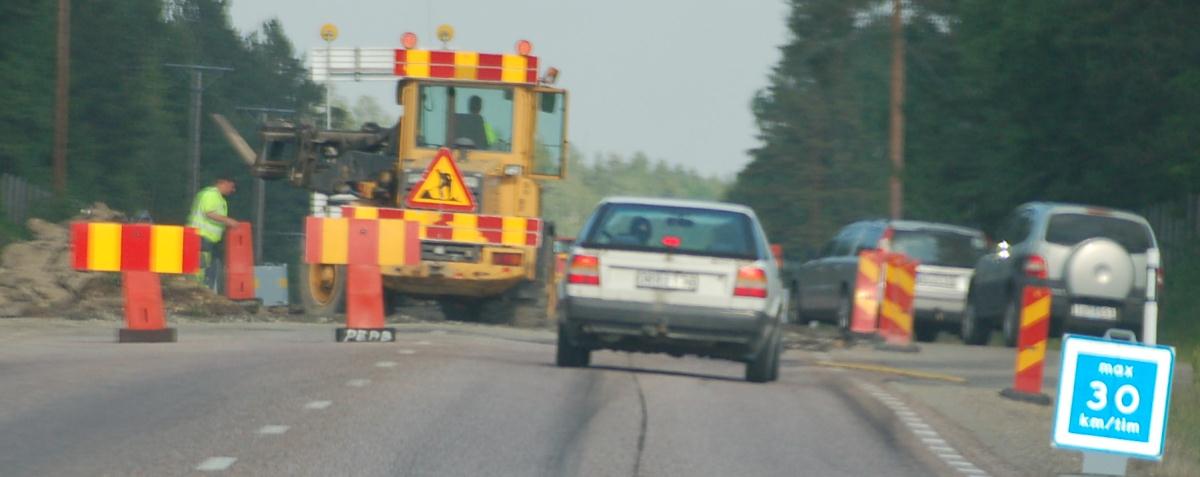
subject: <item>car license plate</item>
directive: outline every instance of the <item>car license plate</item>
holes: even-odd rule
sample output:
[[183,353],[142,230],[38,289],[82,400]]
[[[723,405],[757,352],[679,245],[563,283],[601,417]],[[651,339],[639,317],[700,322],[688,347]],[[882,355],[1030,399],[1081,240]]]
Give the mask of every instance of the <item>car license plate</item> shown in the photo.
[[1075,303],[1077,304],[1072,304],[1071,311],[1072,316],[1095,319],[1112,320],[1116,320],[1118,316],[1117,307],[1101,306]]
[[698,285],[698,276],[694,274],[687,274],[653,271],[638,271],[636,278],[636,284],[638,288],[644,288],[674,290],[692,291],[696,289]]

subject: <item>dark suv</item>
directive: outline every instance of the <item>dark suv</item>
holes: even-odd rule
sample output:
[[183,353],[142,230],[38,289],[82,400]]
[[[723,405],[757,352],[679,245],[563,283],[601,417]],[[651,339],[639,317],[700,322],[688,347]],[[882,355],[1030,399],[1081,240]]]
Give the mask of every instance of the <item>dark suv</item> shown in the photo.
[[[1141,335],[1147,282],[1147,263],[1149,254],[1157,255],[1158,249],[1153,232],[1145,219],[1132,213],[1090,206],[1050,203],[1030,203],[1018,207],[1002,224],[995,249],[977,262],[969,293],[961,331],[964,341],[970,344],[985,344],[992,329],[1002,328],[1006,345],[1015,346],[1019,331],[1020,290],[1026,285],[1048,286],[1051,290],[1051,333],[1056,335],[1066,331],[1074,333],[1099,334],[1110,328],[1123,328]],[[1161,285],[1161,273],[1155,280]]]

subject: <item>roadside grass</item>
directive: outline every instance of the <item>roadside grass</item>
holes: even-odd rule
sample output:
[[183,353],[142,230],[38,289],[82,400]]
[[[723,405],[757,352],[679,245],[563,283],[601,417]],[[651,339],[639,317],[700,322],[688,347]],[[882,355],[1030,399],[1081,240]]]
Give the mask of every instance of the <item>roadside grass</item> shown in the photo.
[[1200,475],[1200,384],[1197,380],[1197,371],[1200,367],[1200,311],[1200,295],[1195,292],[1200,286],[1200,240],[1174,250],[1172,260],[1166,263],[1166,280],[1160,317],[1159,342],[1176,347],[1177,365],[1190,364],[1192,368],[1192,383],[1176,383],[1172,395],[1171,411],[1168,420],[1168,429],[1166,461],[1162,467],[1163,475],[1193,476]]

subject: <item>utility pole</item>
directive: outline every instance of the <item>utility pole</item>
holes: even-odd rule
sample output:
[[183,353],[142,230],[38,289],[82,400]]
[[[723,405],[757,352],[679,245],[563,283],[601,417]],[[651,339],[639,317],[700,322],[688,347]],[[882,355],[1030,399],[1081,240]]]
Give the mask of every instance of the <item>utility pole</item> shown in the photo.
[[903,33],[902,0],[892,0],[892,16],[891,20],[892,42],[889,149],[892,172],[890,178],[890,215],[892,219],[902,219],[903,188],[902,177],[904,167],[904,115],[903,108],[905,93],[905,46]]
[[[255,176],[254,183],[255,188],[254,227],[254,252],[256,263],[262,263],[263,257],[263,237],[265,229],[265,181],[261,178]],[[287,114],[293,114],[296,110],[288,109],[271,108],[261,107],[238,107],[237,110],[252,113],[257,113],[260,125],[266,122],[270,113]]]
[[191,77],[191,85],[190,89],[191,95],[190,118],[191,134],[191,152],[189,162],[190,177],[189,190],[189,198],[194,197],[198,190],[198,179],[201,150],[200,136],[201,132],[202,96],[206,86],[204,82],[204,72],[208,71],[217,74],[233,71],[233,68],[188,64],[174,64],[168,63],[163,66],[188,70]]
[[54,127],[53,149],[52,153],[53,187],[59,198],[65,197],[66,187],[66,170],[69,117],[70,53],[70,0],[58,0],[57,31],[56,91],[55,98]]

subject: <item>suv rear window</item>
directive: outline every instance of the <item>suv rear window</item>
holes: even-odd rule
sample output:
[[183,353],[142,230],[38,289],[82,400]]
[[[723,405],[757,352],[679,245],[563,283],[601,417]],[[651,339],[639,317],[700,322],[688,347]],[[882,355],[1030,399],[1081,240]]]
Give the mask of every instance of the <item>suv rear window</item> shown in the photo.
[[918,260],[921,264],[939,266],[960,267],[969,268],[974,266],[978,258],[986,252],[986,242],[982,237],[948,231],[930,230],[895,230],[892,240],[891,245],[893,251],[905,254]]
[[590,248],[615,249],[754,259],[759,255],[751,220],[746,214],[717,210],[635,204],[608,204],[599,211],[581,245]]
[[1066,213],[1053,215],[1049,221],[1045,241],[1060,245],[1071,246],[1088,239],[1098,237],[1108,238],[1118,243],[1128,251],[1132,253],[1142,253],[1151,247],[1151,238],[1148,228],[1140,223],[1120,218],[1108,216]]

